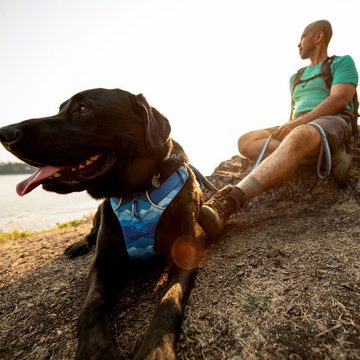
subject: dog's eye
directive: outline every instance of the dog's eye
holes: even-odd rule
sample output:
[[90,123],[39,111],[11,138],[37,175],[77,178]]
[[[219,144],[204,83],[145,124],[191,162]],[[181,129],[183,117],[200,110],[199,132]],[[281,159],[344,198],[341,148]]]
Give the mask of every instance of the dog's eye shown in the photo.
[[87,106],[82,104],[79,106],[79,111],[83,113],[86,113],[92,110]]

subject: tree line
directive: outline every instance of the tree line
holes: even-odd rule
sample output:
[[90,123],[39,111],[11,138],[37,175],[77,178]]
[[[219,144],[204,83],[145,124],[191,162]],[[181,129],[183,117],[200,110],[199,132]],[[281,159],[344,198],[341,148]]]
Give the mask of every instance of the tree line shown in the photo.
[[32,173],[34,172],[36,168],[25,163],[15,162],[0,162],[0,175],[13,174],[27,174]]

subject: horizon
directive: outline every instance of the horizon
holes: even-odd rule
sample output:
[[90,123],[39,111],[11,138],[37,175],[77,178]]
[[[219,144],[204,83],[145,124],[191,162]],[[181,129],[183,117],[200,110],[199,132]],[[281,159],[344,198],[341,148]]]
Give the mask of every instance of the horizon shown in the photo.
[[[149,102],[168,118],[172,127],[171,137],[181,143],[193,164],[206,174],[212,171],[220,162],[238,154],[236,142],[240,135],[253,129],[276,125],[287,122],[290,110],[289,78],[299,68],[308,64],[300,59],[297,46],[304,27],[315,20],[326,18],[332,23],[334,33],[329,48],[329,54],[351,55],[360,70],[360,48],[355,46],[355,39],[359,38],[358,15],[360,11],[360,3],[355,0],[344,0],[340,8],[336,0],[312,2],[285,3],[275,0],[270,3],[264,0],[243,4],[235,0],[199,0],[195,2],[188,0],[179,3],[166,0],[122,0],[106,0],[100,4],[95,0],[64,0],[61,4],[50,0],[36,0],[30,3],[25,0],[3,0],[0,5],[0,43],[3,55],[0,59],[0,92],[2,103],[0,110],[0,127],[30,118],[53,115],[57,112],[59,104],[79,91],[96,87],[125,89],[133,93],[143,93]],[[16,161],[15,157],[0,146],[0,161]]]

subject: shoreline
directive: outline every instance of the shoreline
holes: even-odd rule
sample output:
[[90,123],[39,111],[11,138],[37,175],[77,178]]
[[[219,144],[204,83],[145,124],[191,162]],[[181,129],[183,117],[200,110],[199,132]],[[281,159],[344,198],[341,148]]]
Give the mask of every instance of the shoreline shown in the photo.
[[93,199],[85,192],[79,192],[62,195],[46,191],[39,187],[22,197],[18,196],[15,190],[17,183],[23,180],[23,175],[7,175],[0,177],[0,197],[2,200],[2,210],[0,216],[0,229],[4,232],[11,232],[16,230],[23,231],[37,231],[46,230],[56,226],[58,223],[62,223],[81,218],[90,214],[94,214],[100,202]]
[[32,236],[44,234],[44,235],[52,231],[61,230],[65,228],[77,227],[77,226],[91,222],[92,222],[92,218],[94,214],[89,214],[77,219],[73,219],[68,221],[56,223],[55,225],[47,228],[35,230],[27,229],[15,229],[10,231],[6,231],[0,230],[0,244],[5,241],[12,240],[16,240],[20,238],[28,238]]

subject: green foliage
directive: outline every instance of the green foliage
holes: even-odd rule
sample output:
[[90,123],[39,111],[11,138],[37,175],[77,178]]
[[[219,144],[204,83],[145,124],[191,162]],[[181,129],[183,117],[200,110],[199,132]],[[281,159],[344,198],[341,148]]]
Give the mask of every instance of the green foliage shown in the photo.
[[188,327],[183,327],[183,332],[186,338],[192,341],[198,341],[198,339],[197,337],[199,333],[197,329]]
[[59,302],[62,304],[68,305],[72,303],[75,299],[76,301],[76,296],[73,294],[68,293],[64,292],[60,294]]
[[28,231],[22,231],[17,230],[10,232],[6,232],[0,231],[0,241],[11,240],[18,238],[24,238],[28,237],[33,234],[34,233],[32,233]]
[[244,310],[248,313],[251,314],[262,312],[266,310],[271,301],[271,295],[265,294],[252,294],[247,297],[244,302],[243,305]]
[[[13,240],[19,238],[26,238],[38,232],[32,232],[25,230],[15,230],[11,232],[5,232],[1,230],[0,231],[0,241]],[[82,222],[84,220],[78,219],[80,220],[72,220],[65,223],[57,223],[57,229],[61,229],[69,227],[76,226]]]
[[57,228],[61,229],[74,226],[78,225],[82,220],[78,219],[80,220],[73,220],[63,223],[56,223]]
[[0,165],[0,175],[19,174],[29,174],[34,172],[36,168],[29,165],[25,163],[19,162],[1,162]]

